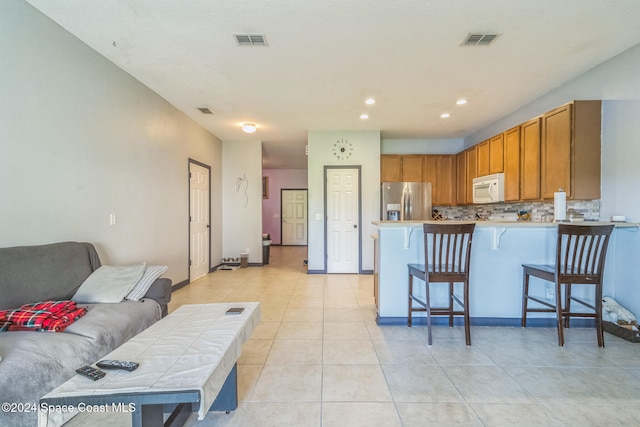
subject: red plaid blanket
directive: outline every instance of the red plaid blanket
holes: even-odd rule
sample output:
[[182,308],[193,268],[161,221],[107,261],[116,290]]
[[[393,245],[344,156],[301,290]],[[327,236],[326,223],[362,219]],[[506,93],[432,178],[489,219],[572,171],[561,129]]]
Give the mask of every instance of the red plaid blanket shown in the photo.
[[77,307],[75,302],[71,301],[58,301],[49,300],[31,304],[26,304],[17,309],[0,311],[0,331],[18,331],[27,330],[31,331],[36,330],[61,332],[78,318],[83,316],[87,311],[86,307]]

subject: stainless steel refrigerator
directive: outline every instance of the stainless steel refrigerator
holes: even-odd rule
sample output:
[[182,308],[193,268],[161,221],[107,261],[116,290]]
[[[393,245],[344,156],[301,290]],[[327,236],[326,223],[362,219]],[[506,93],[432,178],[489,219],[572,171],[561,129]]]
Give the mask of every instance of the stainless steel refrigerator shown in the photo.
[[383,182],[381,188],[381,220],[401,221],[416,220],[430,220],[432,213],[432,194],[431,183],[427,182]]

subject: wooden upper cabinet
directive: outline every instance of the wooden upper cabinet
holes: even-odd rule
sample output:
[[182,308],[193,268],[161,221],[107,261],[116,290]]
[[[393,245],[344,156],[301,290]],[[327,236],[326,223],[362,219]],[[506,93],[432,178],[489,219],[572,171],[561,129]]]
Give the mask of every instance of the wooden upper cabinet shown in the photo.
[[542,197],[546,199],[553,198],[554,193],[561,188],[566,191],[568,199],[600,199],[601,113],[601,101],[575,101],[546,113],[542,118],[541,159],[541,185]]
[[441,203],[438,197],[437,191],[440,185],[440,180],[438,174],[437,166],[438,162],[438,155],[425,155],[423,158],[423,182],[431,182],[432,198],[432,205],[437,205]]
[[504,154],[505,194],[505,201],[516,201],[520,199],[520,125],[505,132],[503,140]]
[[478,175],[477,161],[478,157],[477,155],[479,144],[470,148],[466,152],[466,189],[467,187],[466,196],[466,200],[469,204],[473,203],[473,179],[477,177],[483,175]]
[[437,190],[437,196],[439,201],[439,205],[456,205],[456,155],[442,155],[438,156],[437,167],[439,183]]
[[380,155],[380,165],[381,169],[380,174],[380,178],[381,182],[397,182],[402,181],[401,158],[403,156],[397,155]]
[[466,176],[467,172],[466,160],[467,154],[465,150],[455,155],[456,169],[456,203],[459,205],[463,205],[467,203],[467,180]]
[[521,141],[520,184],[522,200],[535,200],[540,199],[540,186],[541,166],[540,162],[541,146],[541,119],[537,118],[522,124],[520,127]]
[[492,174],[504,172],[504,134],[500,134],[495,136],[489,140],[489,174]]
[[423,155],[402,155],[402,177],[401,181],[410,182],[419,182],[423,181]]
[[477,144],[477,176],[484,176],[489,174],[490,166],[490,141],[488,140]]
[[455,155],[424,155],[424,182],[432,182],[432,205],[452,205],[456,204],[455,191],[455,183],[456,179],[455,170]]

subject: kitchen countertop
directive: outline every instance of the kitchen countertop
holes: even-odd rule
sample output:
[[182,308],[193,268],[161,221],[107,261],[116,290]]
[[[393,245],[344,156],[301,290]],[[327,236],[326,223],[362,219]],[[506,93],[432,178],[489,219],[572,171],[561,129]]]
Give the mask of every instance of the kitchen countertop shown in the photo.
[[[419,227],[426,223],[448,223],[450,224],[475,222],[477,227],[555,227],[560,223],[552,222],[520,221],[481,220],[471,221],[457,221],[452,220],[440,221],[400,221],[376,220],[371,223],[378,226]],[[581,225],[603,225],[614,224],[618,228],[639,228],[638,223],[628,222],[593,221],[573,222],[562,222],[562,224]]]

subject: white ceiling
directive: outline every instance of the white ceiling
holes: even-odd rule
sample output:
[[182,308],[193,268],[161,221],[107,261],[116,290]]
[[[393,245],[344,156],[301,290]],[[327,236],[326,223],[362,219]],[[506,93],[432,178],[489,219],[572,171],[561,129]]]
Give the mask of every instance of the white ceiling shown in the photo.
[[[174,105],[224,141],[263,140],[265,168],[307,168],[304,150],[309,130],[380,130],[384,139],[464,138],[584,72],[640,42],[640,0],[398,0],[332,0],[314,1],[292,0],[26,0],[50,18]],[[491,46],[461,47],[461,43],[469,32],[493,32],[501,34]],[[232,35],[240,33],[265,34],[269,47],[239,47]],[[255,122],[259,129],[253,136],[242,133],[239,124],[244,121]],[[363,104],[366,97],[374,97],[378,103],[370,107]],[[204,115],[196,108],[209,107],[215,115]],[[466,106],[455,106],[458,98],[469,99]],[[366,121],[358,117],[365,111],[371,117]],[[447,120],[439,117],[446,111],[452,115]]]

